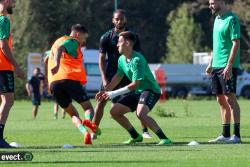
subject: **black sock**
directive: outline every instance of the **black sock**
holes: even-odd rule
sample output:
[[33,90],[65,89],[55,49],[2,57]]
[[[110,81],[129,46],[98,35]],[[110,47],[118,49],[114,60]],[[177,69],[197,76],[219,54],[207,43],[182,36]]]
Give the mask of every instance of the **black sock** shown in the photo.
[[225,137],[230,137],[230,124],[222,124],[223,128],[223,130],[222,135]]
[[0,125],[0,139],[3,139],[3,134],[5,125],[1,124]]
[[168,139],[165,135],[161,129],[159,129],[155,134],[161,139]]
[[137,138],[139,135],[135,129],[134,128],[133,126],[132,128],[128,130],[128,131],[130,135],[133,139]]
[[148,128],[146,127],[144,128],[142,128],[142,132],[145,133],[143,132],[148,132]]
[[234,134],[238,137],[240,138],[240,123],[235,123],[234,126]]

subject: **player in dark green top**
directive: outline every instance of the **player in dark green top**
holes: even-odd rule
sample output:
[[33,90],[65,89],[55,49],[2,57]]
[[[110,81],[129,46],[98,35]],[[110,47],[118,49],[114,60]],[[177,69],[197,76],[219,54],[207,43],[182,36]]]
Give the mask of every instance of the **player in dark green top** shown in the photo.
[[[208,141],[211,142],[241,143],[240,130],[240,109],[235,93],[236,93],[237,71],[240,65],[240,24],[237,16],[233,13],[227,9],[226,5],[224,0],[209,0],[209,6],[213,14],[217,15],[214,23],[213,36],[213,57],[205,72],[212,75],[212,92],[216,94],[217,100],[220,106],[223,128],[222,134],[215,139]],[[231,117],[233,118],[234,124],[234,135],[230,136],[230,127]]]
[[123,127],[128,131],[131,137],[128,141],[124,142],[126,144],[130,144],[143,141],[143,137],[136,131],[129,121],[124,115],[129,112],[136,110],[136,114],[140,121],[152,130],[160,139],[159,145],[165,145],[172,144],[171,140],[168,139],[163,132],[154,119],[147,115],[154,106],[158,100],[160,96],[160,88],[152,74],[146,61],[144,57],[138,52],[132,50],[136,40],[135,36],[132,32],[126,31],[119,34],[119,38],[117,46],[119,51],[122,55],[119,57],[118,64],[118,70],[112,80],[110,84],[108,84],[106,90],[113,90],[119,83],[126,74],[131,83],[119,89],[112,91],[101,92],[96,95],[96,99],[99,101],[103,100],[112,99],[120,95],[127,94],[113,105],[110,112],[113,118]]

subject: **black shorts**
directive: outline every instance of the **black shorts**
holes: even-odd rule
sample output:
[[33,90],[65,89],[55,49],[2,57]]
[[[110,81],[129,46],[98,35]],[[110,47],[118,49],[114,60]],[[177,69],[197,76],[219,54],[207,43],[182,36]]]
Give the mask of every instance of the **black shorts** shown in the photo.
[[14,91],[14,75],[13,71],[0,71],[0,92],[3,93],[13,93]]
[[[125,86],[129,85],[131,82],[124,74],[123,80],[122,78],[121,82],[112,90],[116,90]],[[116,103],[126,95],[127,94],[119,96],[118,96],[111,100],[113,102],[111,103]],[[100,92],[101,91],[105,90],[104,89],[103,84],[101,84]],[[108,81],[111,82],[112,78],[108,78]]]
[[32,93],[31,97],[32,101],[32,104],[37,106],[38,105],[42,104],[41,103],[41,95],[38,93]]
[[132,92],[121,98],[117,103],[123,104],[124,105],[130,108],[132,112],[136,110],[138,104],[144,104],[148,106],[151,111],[152,109],[159,99],[160,98],[160,94],[152,92],[153,91],[144,90],[146,91],[140,92],[142,93],[136,92]]
[[233,68],[232,71],[232,75],[230,79],[226,81],[224,78],[223,73],[224,68],[214,68],[212,71],[212,93],[217,95],[221,94],[236,93],[236,87],[238,70],[237,68]]
[[63,108],[67,108],[68,106],[72,101],[72,99],[79,103],[81,103],[89,100],[89,96],[88,98],[86,91],[84,91],[83,87],[79,81],[69,80],[59,80],[61,81],[56,81],[51,84],[51,93],[52,93],[54,98],[59,105]]

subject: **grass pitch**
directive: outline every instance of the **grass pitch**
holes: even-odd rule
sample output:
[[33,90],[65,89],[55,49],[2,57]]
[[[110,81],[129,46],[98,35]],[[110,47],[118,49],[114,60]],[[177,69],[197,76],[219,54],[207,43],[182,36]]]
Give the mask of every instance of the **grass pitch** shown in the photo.
[[[129,137],[126,131],[119,126],[109,115],[110,103],[106,108],[103,119],[101,123],[102,134],[97,140],[93,141],[93,145],[87,147],[83,143],[83,137],[76,128],[74,128],[69,117],[61,119],[60,114],[58,120],[53,119],[53,102],[43,102],[39,110],[38,116],[36,120],[32,120],[31,107],[31,103],[27,101],[16,101],[11,111],[6,127],[5,134],[8,142],[14,141],[21,144],[22,148],[7,150],[0,149],[0,152],[13,152],[28,151],[32,153],[34,157],[32,161],[22,162],[0,162],[1,166],[80,166],[96,167],[100,166],[111,167],[116,166],[123,167],[137,167],[141,166],[146,167],[178,166],[182,167],[209,166],[229,167],[234,166],[250,166],[250,135],[249,131],[250,123],[250,111],[249,113],[250,103],[248,100],[239,100],[241,108],[241,132],[243,143],[234,145],[220,144],[211,144],[207,143],[208,140],[218,136],[221,132],[219,108],[215,100],[184,101],[180,100],[170,100],[163,103],[159,103],[150,114],[155,118],[169,138],[175,142],[172,146],[154,146],[159,140],[154,134],[152,139],[145,139],[143,143],[129,146],[120,144]],[[127,115],[138,131],[141,132],[140,123],[133,112]],[[159,117],[156,112],[175,113],[170,117]],[[194,146],[187,146],[187,143],[194,140],[200,143],[200,145]],[[69,144],[75,147],[71,149],[66,149],[62,148],[64,144]],[[82,116],[83,112],[77,104],[77,106]]]

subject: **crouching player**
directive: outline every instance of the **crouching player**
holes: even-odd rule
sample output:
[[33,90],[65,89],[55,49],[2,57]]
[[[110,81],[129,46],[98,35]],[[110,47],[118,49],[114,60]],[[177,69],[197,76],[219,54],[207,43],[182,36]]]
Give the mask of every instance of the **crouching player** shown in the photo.
[[[84,136],[84,144],[92,144],[90,135],[88,131],[82,122],[76,109],[72,103],[72,99],[79,103],[85,111],[86,118],[91,120],[94,113],[93,108],[86,93],[83,89],[82,84],[87,83],[85,70],[83,66],[82,61],[83,56],[81,50],[81,45],[85,43],[88,36],[87,30],[83,25],[77,24],[72,26],[70,36],[64,36],[56,40],[51,49],[51,52],[48,58],[48,81],[51,92],[54,98],[59,105],[71,116],[73,124],[77,127]],[[92,126],[90,126],[91,130],[95,132],[95,127],[91,124],[87,124]]]
[[119,38],[117,46],[119,51],[122,55],[119,57],[118,64],[118,70],[116,74],[113,78],[111,82],[107,87],[107,90],[113,90],[122,79],[125,74],[131,82],[130,84],[124,87],[117,90],[111,91],[99,92],[96,96],[96,100],[100,101],[103,100],[113,99],[117,96],[129,93],[112,106],[112,107],[110,112],[113,118],[124,128],[128,131],[131,137],[129,140],[124,142],[124,144],[130,144],[138,142],[142,142],[143,139],[141,135],[137,132],[128,119],[124,116],[126,113],[136,111],[136,116],[140,119],[142,123],[148,127],[159,137],[160,141],[157,145],[167,145],[172,144],[172,140],[168,139],[154,119],[147,115],[157,102],[160,96],[160,88],[153,76],[145,59],[143,55],[133,50],[133,46],[136,39],[133,33],[128,31],[126,31],[119,34]]

